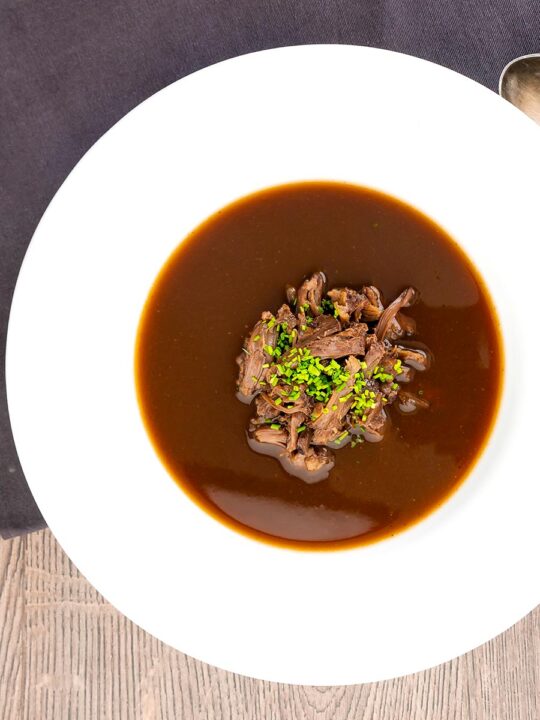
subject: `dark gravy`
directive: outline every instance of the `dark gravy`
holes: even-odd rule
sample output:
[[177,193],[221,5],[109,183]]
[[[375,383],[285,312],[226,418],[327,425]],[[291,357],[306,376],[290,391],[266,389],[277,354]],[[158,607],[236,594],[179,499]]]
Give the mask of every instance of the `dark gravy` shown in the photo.
[[[358,545],[392,535],[421,519],[445,500],[468,474],[489,436],[498,405],[502,381],[502,350],[495,313],[480,276],[462,251],[443,230],[418,211],[393,198],[369,189],[333,182],[307,182],[271,188],[242,199],[215,214],[192,233],[169,258],[153,286],[141,319],[136,352],[136,381],[142,415],[153,444],[167,469],[189,496],[214,517],[241,532],[275,544],[302,549],[328,549]],[[277,308],[284,300],[285,283],[299,284],[306,275],[320,268],[326,274],[329,286],[378,286],[387,298],[394,298],[408,284],[420,291],[420,301],[408,312],[417,322],[416,337],[429,347],[435,359],[429,371],[418,375],[410,388],[430,401],[430,409],[407,416],[390,407],[391,426],[382,443],[347,447],[336,453],[336,466],[327,480],[310,486],[286,473],[275,460],[251,451],[244,434],[252,409],[235,398],[236,360],[245,335],[265,308]]]

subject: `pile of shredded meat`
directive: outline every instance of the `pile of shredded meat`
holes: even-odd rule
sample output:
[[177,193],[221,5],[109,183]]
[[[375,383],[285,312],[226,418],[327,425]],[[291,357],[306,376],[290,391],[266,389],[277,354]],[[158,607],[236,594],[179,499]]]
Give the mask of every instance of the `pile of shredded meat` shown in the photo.
[[425,399],[404,390],[401,386],[412,380],[416,371],[426,371],[430,361],[429,352],[418,344],[406,346],[402,341],[415,333],[415,321],[401,312],[417,300],[418,292],[410,286],[385,308],[380,291],[375,286],[364,286],[360,291],[346,287],[327,290],[325,274],[317,271],[296,289],[289,285],[286,290],[287,303],[282,305],[275,314],[265,310],[244,342],[243,351],[238,358],[239,372],[237,386],[239,400],[254,404],[255,412],[248,427],[248,443],[258,452],[275,456],[289,473],[312,483],[326,478],[334,464],[334,451],[349,444],[353,446],[364,441],[375,442],[382,440],[388,421],[387,408],[395,402],[404,413],[429,406]]

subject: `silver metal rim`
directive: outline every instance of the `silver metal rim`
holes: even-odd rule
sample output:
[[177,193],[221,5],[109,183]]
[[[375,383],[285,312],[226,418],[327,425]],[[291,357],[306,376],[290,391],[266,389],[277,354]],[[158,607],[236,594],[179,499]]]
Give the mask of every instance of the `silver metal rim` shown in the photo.
[[540,57],[540,53],[531,53],[515,58],[509,62],[507,64],[503,69],[500,75],[498,87],[498,91],[502,98],[502,84],[504,76],[512,65],[519,61],[537,57]]

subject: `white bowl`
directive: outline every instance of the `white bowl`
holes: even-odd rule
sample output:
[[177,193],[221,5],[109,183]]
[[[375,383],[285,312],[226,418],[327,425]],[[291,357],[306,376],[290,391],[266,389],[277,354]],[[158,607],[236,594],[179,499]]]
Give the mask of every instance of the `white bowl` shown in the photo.
[[[197,72],[154,95],[112,128],[77,165],[47,210],[33,238],[18,281],[10,321],[7,354],[8,399],[15,440],[24,471],[43,514],[69,556],[104,596],[143,628],[181,651],[224,668],[260,678],[293,683],[340,684],[377,680],[424,669],[473,648],[515,623],[540,600],[540,577],[538,573],[540,485],[538,469],[535,384],[540,345],[536,324],[539,247],[538,186],[540,136],[535,125],[487,89],[450,71],[414,58],[374,49],[348,46],[308,46],[274,50],[237,58]],[[468,480],[435,514],[393,539],[346,551],[310,553],[281,549],[247,539],[211,518],[189,500],[167,474],[149,442],[137,408],[133,369],[135,332],[147,292],[167,256],[189,231],[219,208],[238,197],[267,186],[303,179],[343,180],[374,187],[404,199],[437,221],[463,246],[482,273],[494,297],[502,324],[507,364],[501,412],[490,444]]]

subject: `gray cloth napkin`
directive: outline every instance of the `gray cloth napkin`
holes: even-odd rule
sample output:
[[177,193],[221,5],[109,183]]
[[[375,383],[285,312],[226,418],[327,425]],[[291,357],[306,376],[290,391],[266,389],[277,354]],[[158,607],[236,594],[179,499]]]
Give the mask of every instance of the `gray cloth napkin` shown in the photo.
[[[501,68],[514,57],[540,50],[540,5],[538,0],[294,0],[94,0],[3,0],[0,9],[0,330],[0,350],[3,358],[10,303],[20,264],[37,223],[60,184],[88,148],[121,117],[150,95],[177,79],[207,65],[236,55],[278,46],[312,43],[346,43],[382,47],[422,57],[459,71],[495,90]],[[44,527],[45,523],[26,484],[13,444],[6,403],[4,372],[0,381],[0,535],[7,537]]]

